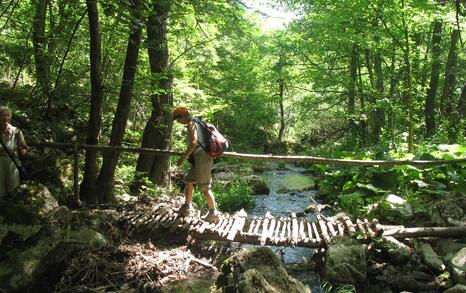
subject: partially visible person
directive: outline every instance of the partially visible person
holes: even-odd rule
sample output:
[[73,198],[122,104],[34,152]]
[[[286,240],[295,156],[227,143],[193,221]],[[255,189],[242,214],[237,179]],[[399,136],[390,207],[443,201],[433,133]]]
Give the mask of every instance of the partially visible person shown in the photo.
[[207,202],[209,208],[209,212],[204,220],[211,222],[217,222],[219,219],[219,213],[216,208],[216,205],[213,193],[211,189],[212,178],[211,171],[213,164],[213,158],[208,155],[198,143],[198,139],[196,123],[193,121],[188,109],[185,107],[178,107],[173,112],[173,119],[182,124],[186,125],[187,129],[187,138],[186,140],[187,146],[186,150],[177,162],[177,166],[181,167],[188,158],[191,164],[190,168],[185,178],[185,202],[178,211],[178,214],[183,217],[187,216],[193,211],[192,203],[192,199],[194,188],[194,183],[197,183],[199,189],[203,194]]
[[[15,159],[18,164],[19,162],[19,157],[26,155],[28,148],[21,130],[18,128],[10,124],[12,113],[8,107],[4,106],[0,106],[0,133],[3,144]],[[0,197],[4,197],[9,193],[15,190],[20,184],[20,177],[19,170],[4,147],[0,145]]]

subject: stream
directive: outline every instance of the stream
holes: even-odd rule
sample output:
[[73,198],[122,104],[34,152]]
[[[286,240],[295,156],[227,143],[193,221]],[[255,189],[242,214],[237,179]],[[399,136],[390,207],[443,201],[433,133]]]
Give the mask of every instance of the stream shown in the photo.
[[[284,167],[271,170],[258,175],[262,176],[270,189],[270,195],[256,195],[256,208],[247,211],[249,217],[261,216],[263,217],[268,210],[274,216],[278,216],[289,217],[291,212],[302,213],[309,204],[313,202],[316,191],[311,189],[314,185],[313,179],[308,175],[303,174],[304,169],[287,163]],[[314,253],[315,249],[299,247],[280,247],[273,246],[269,247],[279,256],[285,266],[300,264],[305,264],[311,257]],[[289,274],[300,281],[309,286],[313,293],[318,293],[322,292],[318,273],[310,270],[301,269],[297,270],[288,270]],[[310,213],[305,215],[310,219],[314,219],[315,215]],[[244,248],[253,245],[243,245]]]

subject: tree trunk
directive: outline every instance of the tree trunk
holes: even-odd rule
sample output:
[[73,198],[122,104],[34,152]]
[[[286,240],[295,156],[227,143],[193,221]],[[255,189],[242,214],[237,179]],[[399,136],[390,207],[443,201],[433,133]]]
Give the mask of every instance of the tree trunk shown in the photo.
[[280,117],[280,125],[278,139],[280,141],[282,141],[284,133],[285,126],[284,111],[284,98],[285,82],[280,77],[279,82],[279,97]]
[[348,141],[351,146],[355,146],[355,144],[357,137],[357,128],[355,120],[355,103],[356,93],[357,73],[358,55],[357,44],[353,44],[352,49],[350,61],[350,76],[348,88],[348,108],[350,131],[349,130],[350,136]]
[[466,125],[464,125],[466,117],[466,81],[463,85],[461,93],[458,104],[458,109],[459,117],[460,121],[463,121],[463,125],[462,126],[464,130],[464,134],[466,137]]
[[[100,26],[97,4],[96,0],[86,0],[89,21],[90,39],[90,62],[91,92],[90,111],[88,125],[86,144],[93,145],[97,145],[99,141],[100,130],[101,126],[101,117],[103,96],[102,65],[101,43]],[[93,203],[97,202],[96,186],[97,174],[97,160],[98,152],[95,150],[87,150],[86,152],[83,179],[80,189],[80,198],[86,202]]]
[[51,93],[50,87],[50,74],[49,61],[47,51],[47,43],[45,34],[46,20],[46,13],[49,0],[36,0],[34,5],[35,9],[35,13],[33,23],[33,34],[32,38],[34,51],[36,79],[40,89],[40,93],[47,101]]
[[435,120],[435,99],[437,91],[439,77],[440,67],[441,66],[439,57],[441,52],[441,45],[442,23],[439,19],[434,22],[434,26],[432,40],[432,65],[430,81],[426,99],[425,104],[425,112],[426,134],[428,138],[435,134],[436,125]]
[[[147,25],[148,45],[150,68],[156,87],[151,99],[153,109],[150,117],[145,127],[144,133],[142,138],[141,147],[148,148],[169,149],[171,146],[171,136],[173,121],[171,115],[171,111],[173,106],[172,89],[172,76],[169,66],[169,56],[167,34],[167,29],[170,7],[170,2],[167,0],[161,1],[153,1],[152,7],[153,11],[149,17]],[[137,177],[142,176],[148,176],[152,183],[167,187],[170,183],[170,176],[169,172],[170,162],[170,157],[166,155],[161,155],[141,154],[138,159],[136,170],[138,172]]]
[[[384,124],[385,117],[384,110],[381,105],[378,101],[383,100],[384,96],[384,87],[382,67],[382,60],[380,52],[376,52],[374,56],[375,85],[375,90],[376,88],[377,94],[375,104],[375,109],[374,118],[371,137],[374,144],[378,144],[380,142],[381,130]],[[379,39],[377,36],[374,41],[379,44]]]
[[445,70],[444,84],[443,93],[441,99],[441,105],[440,109],[442,116],[444,120],[448,121],[447,132],[448,130],[448,138],[450,143],[455,142],[457,134],[458,113],[454,112],[454,101],[453,101],[456,79],[456,72],[458,52],[457,51],[457,46],[459,39],[460,35],[460,31],[458,29],[454,29],[452,33],[449,52]]
[[[120,91],[119,100],[112,126],[110,142],[110,146],[121,146],[125,130],[130,109],[134,80],[136,73],[142,29],[138,21],[142,22],[141,15],[141,5],[140,0],[134,0],[132,3],[132,13],[138,22],[131,23],[132,30],[130,33],[127,48]],[[110,203],[115,201],[113,193],[114,179],[115,171],[119,157],[119,153],[108,151],[103,153],[103,163],[97,181],[97,191],[99,198],[99,202],[104,203]]]
[[365,113],[366,109],[365,102],[365,98],[364,94],[362,77],[361,70],[361,65],[358,59],[357,61],[358,77],[358,81],[357,86],[358,92],[357,96],[359,97],[360,102],[359,125],[359,147],[365,147],[367,144],[368,131],[367,128],[367,119]]
[[[413,127],[414,120],[413,115],[414,115],[413,111],[412,92],[412,78],[411,74],[410,53],[409,29],[406,22],[406,15],[402,12],[402,20],[404,32],[404,42],[405,48],[403,48],[404,54],[405,71],[404,80],[404,89],[402,95],[404,105],[407,110],[408,138],[408,152],[412,153],[413,151],[414,136]],[[405,1],[403,0],[401,1],[402,7],[401,7],[404,12],[405,6]]]

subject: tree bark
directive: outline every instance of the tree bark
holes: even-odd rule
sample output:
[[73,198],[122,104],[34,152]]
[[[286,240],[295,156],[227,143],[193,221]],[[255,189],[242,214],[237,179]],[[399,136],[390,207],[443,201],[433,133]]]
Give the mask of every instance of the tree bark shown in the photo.
[[[162,1],[153,1],[152,6],[152,10],[147,23],[148,49],[150,68],[156,87],[151,99],[153,109],[150,117],[145,127],[141,143],[141,147],[146,148],[170,149],[171,145],[171,136],[173,121],[171,115],[171,111],[173,106],[172,89],[172,76],[169,66],[169,56],[167,34],[167,30],[170,7],[170,1],[164,0]],[[138,172],[136,180],[140,176],[148,176],[152,183],[167,187],[170,183],[170,176],[169,172],[170,162],[170,157],[165,155],[141,154],[138,159],[136,170]]]
[[[380,142],[381,130],[384,124],[385,116],[383,108],[379,102],[379,100],[383,100],[385,87],[384,88],[382,65],[382,58],[380,52],[376,52],[374,56],[375,85],[375,88],[377,92],[376,100],[374,105],[375,109],[373,116],[374,119],[373,124],[371,137],[374,144],[378,144]],[[378,37],[375,37],[375,42],[379,43],[380,41]]]
[[285,83],[283,79],[281,77],[279,80],[279,98],[280,118],[280,126],[279,130],[278,141],[282,141],[283,139],[284,132],[285,128],[285,121],[284,114],[285,116],[284,109],[284,99]]
[[408,26],[406,22],[406,17],[404,13],[405,5],[405,1],[403,0],[401,1],[402,7],[402,20],[404,32],[404,42],[405,48],[403,48],[404,54],[405,71],[404,76],[404,89],[402,93],[403,103],[407,110],[408,137],[408,152],[413,153],[414,133],[413,128],[414,118],[412,98],[412,79],[410,57],[411,52],[410,47],[409,34],[409,30]]
[[48,100],[51,91],[50,86],[50,70],[47,51],[47,43],[45,34],[46,20],[47,8],[49,0],[36,0],[34,5],[35,9],[35,13],[33,23],[33,33],[32,38],[34,51],[35,67],[36,78],[40,89],[40,94],[45,97],[46,100]]
[[455,143],[458,134],[459,116],[454,107],[454,100],[453,100],[455,88],[456,80],[457,68],[457,56],[458,58],[457,46],[460,36],[460,32],[458,29],[454,29],[451,35],[451,39],[449,52],[447,60],[445,72],[443,93],[441,99],[441,106],[440,108],[443,119],[448,123],[447,127],[448,137],[449,143]]
[[441,46],[442,24],[441,20],[435,20],[434,25],[432,40],[432,64],[431,75],[427,94],[425,102],[425,113],[426,135],[428,138],[435,134],[436,125],[435,118],[435,99],[437,92],[439,78],[440,66],[441,66],[439,57],[441,52]]
[[[97,145],[99,141],[100,130],[101,126],[101,117],[103,96],[102,65],[101,42],[101,38],[99,17],[97,5],[97,0],[86,0],[89,21],[90,39],[90,68],[91,85],[90,108],[87,132],[86,144],[93,145]],[[96,184],[97,178],[97,158],[98,154],[96,150],[86,150],[84,172],[80,188],[80,198],[86,202],[93,203],[97,202]]]
[[[130,109],[134,80],[136,74],[141,38],[141,33],[142,29],[139,23],[142,22],[141,11],[141,4],[140,0],[134,0],[132,3],[132,13],[135,20],[131,24],[131,31],[129,37],[125,59],[123,74],[118,104],[112,126],[110,142],[110,146],[121,146],[126,128],[127,121]],[[104,152],[103,157],[103,163],[97,181],[97,192],[100,203],[110,203],[115,201],[113,193],[115,171],[119,158],[119,153],[111,152]]]
[[356,141],[357,135],[357,128],[355,120],[355,105],[356,91],[357,75],[358,55],[357,44],[353,44],[352,48],[350,61],[349,68],[349,72],[350,76],[348,88],[348,105],[349,123],[350,129],[349,133],[350,135],[349,140],[350,145],[354,146]]

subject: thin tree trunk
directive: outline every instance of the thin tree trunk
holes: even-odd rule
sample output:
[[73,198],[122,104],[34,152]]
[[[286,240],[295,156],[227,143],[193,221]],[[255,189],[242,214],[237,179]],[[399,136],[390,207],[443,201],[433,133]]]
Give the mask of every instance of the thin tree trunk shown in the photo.
[[365,113],[366,109],[365,102],[365,97],[363,88],[363,84],[361,70],[361,65],[358,59],[357,61],[358,77],[358,81],[357,86],[358,92],[357,96],[359,97],[360,103],[359,125],[359,147],[365,147],[367,144],[368,131],[367,128],[367,119]]
[[279,97],[280,117],[280,125],[278,139],[280,141],[282,141],[284,133],[285,125],[285,121],[284,114],[285,116],[284,109],[284,96],[285,84],[283,80],[283,79],[280,78],[279,81]]
[[439,77],[440,69],[441,63],[440,65],[441,42],[442,28],[442,24],[441,20],[435,20],[434,25],[432,40],[432,65],[430,81],[425,103],[425,114],[426,134],[428,138],[435,134],[436,125],[435,118],[435,110],[436,106],[435,99],[437,92]]
[[35,68],[36,78],[39,85],[41,95],[45,96],[46,101],[50,95],[50,71],[47,50],[47,45],[45,33],[46,19],[46,14],[47,10],[48,0],[36,0],[35,3],[35,12],[33,24],[33,34],[32,38],[34,50],[35,64]]
[[[153,107],[151,115],[146,125],[142,139],[141,147],[167,149],[171,148],[171,136],[173,121],[171,115],[171,111],[173,106],[172,89],[172,75],[169,68],[169,56],[167,34],[167,30],[170,7],[170,1],[164,0],[162,1],[153,1],[152,6],[153,10],[150,15],[147,24],[148,48],[150,67],[156,89],[151,97],[152,107]],[[136,170],[138,172],[137,176],[149,176],[149,179],[155,184],[167,187],[170,183],[170,176],[169,172],[170,162],[169,156],[165,155],[141,154],[138,159]]]
[[466,92],[466,81],[463,85],[461,93],[458,104],[458,111],[459,121],[463,121],[459,125],[460,130],[463,129],[463,136],[465,136],[466,137]]
[[355,146],[355,144],[357,137],[357,128],[355,120],[355,105],[356,91],[357,75],[358,53],[357,44],[353,44],[352,49],[349,67],[350,75],[349,83],[348,88],[348,104],[349,124],[350,130],[349,132],[350,136],[348,141],[351,146]]
[[[100,130],[101,126],[101,117],[103,96],[102,65],[101,42],[100,24],[97,4],[97,0],[86,0],[89,21],[90,39],[90,61],[91,93],[91,98],[88,125],[86,144],[93,145],[97,145],[99,141]],[[98,154],[96,150],[86,150],[85,163],[83,177],[80,188],[80,198],[85,201],[91,203],[96,203],[98,200],[96,191],[97,169],[97,158]]]
[[395,134],[395,116],[396,110],[395,112],[396,102],[396,97],[395,93],[396,93],[397,80],[395,72],[396,54],[395,50],[396,52],[395,46],[393,46],[393,53],[392,51],[390,70],[391,72],[389,92],[389,97],[391,101],[391,106],[389,114],[389,123],[391,139],[392,147],[397,153],[396,137]]
[[[130,33],[127,48],[120,91],[119,100],[112,126],[110,142],[110,146],[121,146],[126,128],[127,121],[129,114],[135,75],[137,70],[137,64],[141,39],[141,34],[142,28],[139,23],[141,21],[141,4],[140,0],[134,0],[132,3],[132,12],[136,21],[131,24],[132,30]],[[109,152],[104,152],[103,157],[103,163],[97,181],[97,191],[99,198],[99,202],[104,203],[110,203],[115,201],[113,193],[115,171],[119,158],[119,153]]]
[[454,143],[456,140],[458,132],[457,133],[459,123],[458,118],[458,114],[455,110],[454,105],[455,104],[453,99],[455,95],[454,95],[456,80],[456,72],[458,52],[457,51],[457,45],[459,40],[460,32],[458,29],[454,29],[452,33],[449,52],[445,70],[444,84],[443,93],[441,99],[441,113],[443,118],[448,124],[447,130],[449,143]]
[[[374,56],[375,85],[375,89],[377,90],[377,95],[376,99],[375,104],[374,122],[372,130],[372,140],[374,144],[378,144],[380,142],[381,130],[384,124],[385,117],[384,110],[378,100],[383,100],[384,96],[384,87],[382,65],[382,60],[380,52],[376,52]],[[378,43],[380,41],[378,37],[375,37],[375,42]]]
[[410,52],[409,29],[406,22],[406,17],[404,13],[405,5],[405,1],[403,0],[401,1],[402,7],[402,19],[404,34],[404,42],[405,48],[403,49],[404,53],[405,71],[404,79],[403,102],[407,110],[408,138],[408,152],[412,153],[413,151],[414,136],[413,127],[413,115],[412,88],[411,64],[410,61]]

